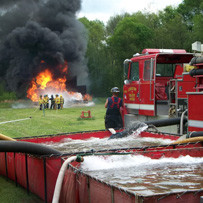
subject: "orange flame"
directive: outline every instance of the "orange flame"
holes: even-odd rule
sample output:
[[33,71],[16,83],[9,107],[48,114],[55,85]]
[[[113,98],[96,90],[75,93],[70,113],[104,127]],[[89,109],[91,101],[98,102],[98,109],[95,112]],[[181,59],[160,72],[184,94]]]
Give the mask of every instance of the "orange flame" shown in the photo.
[[92,101],[92,96],[88,95],[90,94],[86,94],[83,96],[83,100],[86,101]]
[[[82,98],[81,94],[77,92],[71,92],[67,91],[66,86],[66,77],[68,68],[67,63],[66,61],[65,64],[66,65],[61,65],[58,67],[61,71],[61,72],[64,76],[55,80],[53,79],[53,75],[49,69],[48,68],[38,74],[36,78],[33,78],[31,82],[30,87],[27,91],[27,97],[33,101],[33,102],[37,102],[39,100],[39,96],[45,94],[49,93],[47,92],[60,93],[64,93],[79,100],[83,99]],[[84,101],[88,101],[92,100],[92,97],[91,96],[87,94],[88,95],[84,95],[83,98]],[[42,66],[44,64],[46,63],[43,61],[41,61]]]
[[[43,92],[51,91],[52,90],[60,92],[66,91],[66,86],[65,81],[66,83],[66,78],[58,78],[57,80],[53,80],[53,77],[51,72],[49,72],[51,71],[47,69],[39,73],[37,77],[31,81],[31,86],[28,90],[27,93],[27,97],[33,101],[36,102],[38,101],[40,93],[41,94],[43,94]],[[43,91],[44,90],[46,91]]]

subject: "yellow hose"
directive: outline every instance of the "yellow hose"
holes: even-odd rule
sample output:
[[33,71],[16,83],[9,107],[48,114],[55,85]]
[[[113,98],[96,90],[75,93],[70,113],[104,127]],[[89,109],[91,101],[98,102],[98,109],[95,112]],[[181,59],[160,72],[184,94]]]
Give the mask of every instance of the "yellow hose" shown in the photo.
[[190,138],[182,140],[177,141],[172,143],[173,144],[180,144],[192,142],[203,142],[203,137],[192,137],[194,138]]
[[13,141],[18,141],[14,139],[4,135],[0,133],[0,140],[4,140]]

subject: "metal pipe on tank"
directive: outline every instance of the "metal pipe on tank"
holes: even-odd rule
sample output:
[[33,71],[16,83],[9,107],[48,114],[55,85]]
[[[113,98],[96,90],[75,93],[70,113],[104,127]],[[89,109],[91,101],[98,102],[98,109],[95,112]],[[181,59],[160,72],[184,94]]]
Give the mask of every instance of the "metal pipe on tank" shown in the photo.
[[183,121],[185,114],[188,110],[187,109],[181,114],[180,127],[180,135],[183,135]]

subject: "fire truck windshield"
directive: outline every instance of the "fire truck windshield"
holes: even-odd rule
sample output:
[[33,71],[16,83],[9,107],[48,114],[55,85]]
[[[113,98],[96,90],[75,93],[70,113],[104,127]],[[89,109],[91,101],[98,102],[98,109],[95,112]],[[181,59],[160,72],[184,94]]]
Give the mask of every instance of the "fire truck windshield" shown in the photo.
[[138,81],[139,79],[139,63],[137,62],[133,62],[132,64],[131,62],[130,76],[129,80],[130,79],[132,81]]
[[158,63],[156,66],[156,76],[167,77],[173,77],[175,69],[176,64],[165,64],[167,63],[162,64]]

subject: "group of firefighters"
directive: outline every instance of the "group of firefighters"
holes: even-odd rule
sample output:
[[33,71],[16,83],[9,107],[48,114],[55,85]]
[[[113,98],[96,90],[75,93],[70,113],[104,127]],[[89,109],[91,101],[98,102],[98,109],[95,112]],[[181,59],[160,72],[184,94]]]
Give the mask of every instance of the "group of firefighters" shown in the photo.
[[44,98],[41,94],[39,100],[39,109],[41,110],[45,109],[49,109],[49,101],[51,101],[50,109],[63,109],[64,101],[64,99],[61,94],[59,98],[59,95],[57,94],[56,94],[54,99],[54,97],[52,94],[50,98],[49,99],[48,95],[44,95]]

